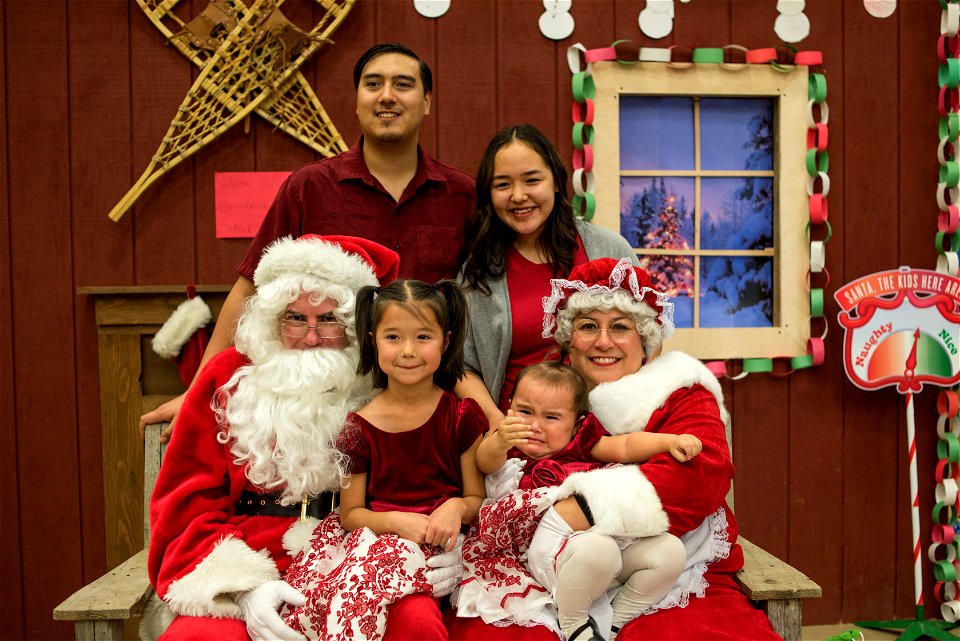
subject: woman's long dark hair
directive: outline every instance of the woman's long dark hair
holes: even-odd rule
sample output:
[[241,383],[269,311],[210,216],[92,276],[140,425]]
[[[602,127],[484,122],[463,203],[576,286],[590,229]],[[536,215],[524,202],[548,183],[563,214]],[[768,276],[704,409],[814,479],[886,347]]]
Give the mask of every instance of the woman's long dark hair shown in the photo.
[[552,265],[554,277],[565,277],[569,275],[578,245],[576,228],[571,203],[567,193],[567,170],[555,146],[541,131],[529,124],[508,126],[496,133],[483,154],[476,178],[477,201],[475,218],[466,235],[468,241],[461,255],[461,261],[465,288],[490,294],[489,281],[503,276],[506,269],[506,255],[515,237],[515,232],[500,220],[492,204],[491,191],[496,154],[515,140],[525,144],[540,156],[551,171],[556,191],[554,209],[546,220],[544,229],[539,241],[539,249]]

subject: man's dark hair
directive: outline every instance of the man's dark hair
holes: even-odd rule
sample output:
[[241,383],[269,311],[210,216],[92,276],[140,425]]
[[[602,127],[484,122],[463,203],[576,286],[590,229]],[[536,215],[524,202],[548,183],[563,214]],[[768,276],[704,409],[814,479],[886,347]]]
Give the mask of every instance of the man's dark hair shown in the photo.
[[354,68],[353,77],[355,89],[359,88],[361,77],[363,70],[374,58],[384,54],[395,53],[410,57],[419,63],[421,80],[425,95],[432,92],[432,73],[429,67],[415,52],[405,45],[395,42],[388,42],[374,45],[364,52],[358,60]]

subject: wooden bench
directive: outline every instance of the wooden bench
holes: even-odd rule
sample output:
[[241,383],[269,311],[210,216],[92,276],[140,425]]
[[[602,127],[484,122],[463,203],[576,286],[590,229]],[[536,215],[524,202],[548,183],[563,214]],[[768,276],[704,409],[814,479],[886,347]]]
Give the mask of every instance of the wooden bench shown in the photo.
[[54,620],[75,621],[75,638],[79,641],[121,641],[124,637],[124,621],[141,614],[152,591],[147,572],[147,557],[149,541],[149,500],[155,484],[166,445],[160,443],[160,435],[167,423],[147,425],[144,441],[144,549],[106,574],[77,591],[55,608],[53,615]]
[[[152,591],[147,575],[147,548],[149,541],[149,498],[154,486],[165,446],[160,444],[159,437],[166,424],[148,425],[144,442],[145,453],[144,460],[144,549],[113,570],[74,593],[54,610],[54,620],[75,621],[75,636],[78,641],[122,641],[124,621],[141,613]],[[745,566],[736,576],[746,595],[766,612],[775,631],[788,641],[799,641],[801,634],[802,599],[822,596],[820,587],[802,573],[740,536],[738,541],[744,550]]]

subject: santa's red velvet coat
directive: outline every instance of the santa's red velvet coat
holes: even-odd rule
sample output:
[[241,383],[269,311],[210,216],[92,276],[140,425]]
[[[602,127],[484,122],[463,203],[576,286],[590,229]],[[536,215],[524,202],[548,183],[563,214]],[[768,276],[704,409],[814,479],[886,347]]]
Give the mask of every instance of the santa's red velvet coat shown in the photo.
[[[180,616],[162,638],[248,639],[240,607],[234,602],[232,593],[250,590],[268,581],[282,578],[292,560],[286,550],[299,550],[303,543],[297,537],[310,532],[317,521],[296,528],[298,517],[258,516],[237,515],[234,506],[243,490],[258,491],[249,482],[242,467],[234,464],[229,441],[222,445],[217,439],[220,428],[209,402],[216,390],[230,380],[236,370],[250,363],[234,347],[218,354],[207,364],[188,392],[161,469],[151,502],[151,540],[148,565],[150,579],[158,595],[169,607],[169,612],[154,615],[161,630],[171,614]],[[437,606],[431,596],[412,595],[391,606],[386,640],[445,638]]]

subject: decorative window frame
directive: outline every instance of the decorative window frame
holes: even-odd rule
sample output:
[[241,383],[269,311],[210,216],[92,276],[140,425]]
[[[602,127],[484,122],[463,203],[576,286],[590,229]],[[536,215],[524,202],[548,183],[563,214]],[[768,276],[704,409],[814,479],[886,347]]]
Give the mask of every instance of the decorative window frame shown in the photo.
[[[804,169],[807,151],[808,67],[800,66],[776,69],[771,65],[741,65],[732,70],[729,65],[640,62],[629,65],[606,61],[592,63],[592,79],[595,86],[594,108],[593,171],[595,182],[596,211],[592,222],[620,232],[620,95],[711,97],[771,97],[774,105],[774,310],[772,326],[755,328],[680,328],[665,346],[665,350],[681,350],[701,359],[799,357],[808,353],[811,312],[808,280],[809,262],[807,173]],[[698,201],[695,205],[699,221],[700,209]]]

